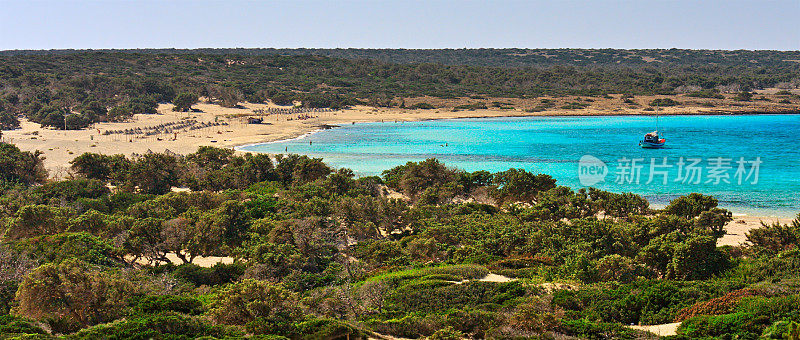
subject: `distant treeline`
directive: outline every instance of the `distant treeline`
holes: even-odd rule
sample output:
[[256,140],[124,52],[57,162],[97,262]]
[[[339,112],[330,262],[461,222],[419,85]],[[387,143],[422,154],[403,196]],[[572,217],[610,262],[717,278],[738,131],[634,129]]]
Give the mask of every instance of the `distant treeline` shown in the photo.
[[701,50],[679,49],[545,49],[504,48],[500,49],[487,48],[473,49],[372,49],[350,48],[323,49],[317,48],[219,48],[171,49],[111,49],[89,50],[62,49],[58,50],[12,50],[0,51],[0,56],[41,55],[63,55],[90,52],[134,53],[139,54],[188,54],[252,56],[293,55],[312,55],[348,59],[368,59],[394,63],[431,63],[449,65],[493,66],[502,67],[519,67],[561,65],[583,66],[608,65],[640,66],[668,64],[687,65],[762,66],[797,65],[800,58],[800,51],[746,50]]
[[[132,114],[154,112],[157,102],[173,102],[180,96],[181,109],[188,109],[199,95],[232,108],[242,101],[284,104],[301,101],[304,106],[337,108],[357,104],[404,107],[403,98],[425,96],[448,98],[472,96],[528,98],[545,95],[568,95],[599,96],[611,93],[644,94],[670,94],[681,88],[709,89],[731,87],[738,91],[773,86],[792,87],[800,83],[800,65],[798,52],[757,51],[621,50],[304,50],[235,49],[218,50],[44,51],[6,51],[0,58],[0,121],[4,128],[16,126],[16,116],[23,114],[42,124],[62,128],[82,128],[95,121],[124,119]],[[286,55],[287,54],[332,54],[340,58],[312,55]]]

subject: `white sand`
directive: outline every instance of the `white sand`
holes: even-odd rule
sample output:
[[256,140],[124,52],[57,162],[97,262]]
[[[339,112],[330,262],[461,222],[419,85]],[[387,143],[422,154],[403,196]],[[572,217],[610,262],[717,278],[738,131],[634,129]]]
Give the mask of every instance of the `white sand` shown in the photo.
[[513,281],[514,281],[518,280],[514,278],[510,278],[502,275],[490,273],[484,277],[480,279],[479,280],[479,281],[490,282],[497,282],[501,283]]
[[[211,256],[205,257],[199,256],[194,259],[192,263],[199,266],[208,268],[220,263],[225,264],[229,264],[233,263],[233,257],[227,257]],[[175,253],[168,253],[166,256],[171,263],[175,265],[179,265],[183,264],[183,261],[179,259]],[[153,264],[143,258],[140,258],[136,263],[143,265],[151,265]],[[125,257],[127,261],[131,261],[133,257],[127,254]]]
[[681,323],[680,322],[676,323],[672,323],[656,325],[632,326],[628,326],[629,328],[650,332],[659,336],[672,336],[677,334],[676,331]]
[[791,223],[792,219],[775,217],[749,216],[734,216],[732,221],[728,223],[725,227],[727,234],[718,240],[717,245],[720,246],[726,245],[735,246],[746,243],[746,235],[750,230],[761,227],[762,220],[765,224],[770,225],[776,221],[782,224],[786,224]]

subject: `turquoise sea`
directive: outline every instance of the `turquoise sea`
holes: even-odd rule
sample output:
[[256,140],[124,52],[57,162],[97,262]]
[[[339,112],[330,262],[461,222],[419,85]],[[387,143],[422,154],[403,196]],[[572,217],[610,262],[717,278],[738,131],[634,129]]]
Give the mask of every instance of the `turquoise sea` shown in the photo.
[[[382,171],[404,163],[434,157],[451,166],[470,171],[480,170],[501,171],[511,168],[521,168],[553,176],[561,184],[577,189],[589,184],[595,187],[614,192],[632,192],[646,197],[656,207],[680,195],[696,192],[717,196],[723,206],[737,213],[770,216],[794,217],[800,209],[800,115],[738,115],[734,116],[662,116],[658,121],[662,138],[667,138],[667,147],[663,149],[642,149],[637,145],[642,135],[655,129],[656,118],[639,116],[487,118],[353,124],[322,131],[299,139],[240,147],[244,150],[269,153],[296,153],[319,157],[332,166],[349,168],[359,175],[379,175]],[[604,163],[588,162],[593,157]]]

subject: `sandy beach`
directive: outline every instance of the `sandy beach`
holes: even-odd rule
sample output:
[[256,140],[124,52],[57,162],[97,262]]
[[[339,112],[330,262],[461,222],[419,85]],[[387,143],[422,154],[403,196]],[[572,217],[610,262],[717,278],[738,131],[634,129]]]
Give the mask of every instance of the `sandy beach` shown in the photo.
[[[239,108],[226,108],[215,104],[199,103],[193,106],[194,112],[173,112],[173,104],[159,104],[158,114],[140,114],[125,122],[97,123],[88,129],[67,131],[43,128],[38,124],[22,119],[20,129],[3,131],[3,140],[15,144],[22,150],[43,152],[45,166],[53,177],[59,178],[64,176],[71,160],[84,152],[131,155],[144,153],[148,151],[159,152],[169,151],[180,154],[195,152],[198,146],[209,145],[231,148],[243,145],[275,141],[298,137],[324,127],[362,122],[391,121],[413,121],[439,119],[524,116],[653,115],[654,111],[647,111],[645,106],[634,107],[622,103],[620,94],[608,98],[594,98],[587,109],[563,109],[559,106],[579,99],[570,97],[525,99],[505,98],[487,100],[514,107],[513,109],[494,108],[470,110],[453,110],[455,106],[477,102],[468,98],[442,99],[428,97],[410,98],[405,102],[408,106],[418,103],[432,103],[441,109],[419,109],[379,108],[360,106],[338,111],[309,113],[313,118],[299,120],[297,114],[266,115],[262,124],[247,124],[247,118],[259,116],[258,111],[268,108],[291,108],[269,104],[240,103]],[[663,115],[775,113],[798,111],[796,106],[759,102],[752,102],[743,104],[725,100],[678,97],[683,103],[677,106],[662,108],[659,113]],[[192,119],[200,123],[213,123],[226,124],[192,130],[184,129],[168,135],[142,135],[106,134],[107,131],[143,129],[164,124],[177,124]],[[554,107],[541,112],[526,112],[525,109],[538,105],[544,100],[552,101]],[[658,97],[652,96],[635,97],[636,102],[646,103]],[[715,107],[707,107],[710,102]]]
[[752,229],[759,228],[762,226],[762,222],[768,225],[778,222],[782,224],[786,224],[791,223],[792,219],[790,218],[763,216],[748,216],[734,216],[732,221],[725,226],[726,234],[716,242],[718,246],[722,246],[726,245],[735,246],[742,244],[746,242],[746,233]]
[[[172,104],[160,104],[156,115],[135,115],[129,122],[97,123],[88,129],[67,131],[42,128],[39,124],[23,120],[20,129],[3,131],[3,140],[14,144],[24,151],[41,151],[45,159],[44,163],[51,177],[62,178],[68,175],[69,162],[77,156],[85,152],[132,155],[145,153],[170,151],[179,154],[193,153],[200,146],[206,145],[229,148],[250,144],[268,142],[294,138],[316,131],[324,127],[364,122],[387,121],[412,121],[440,119],[521,116],[557,116],[572,115],[579,116],[614,115],[650,115],[654,112],[619,105],[619,98],[612,99],[599,99],[588,109],[581,110],[555,109],[539,112],[527,112],[521,109],[540,101],[513,99],[506,100],[516,109],[502,109],[454,110],[451,108],[462,103],[465,99],[436,100],[432,98],[409,99],[406,104],[411,105],[415,102],[433,102],[442,109],[419,109],[379,108],[360,106],[338,111],[306,113],[313,118],[299,119],[297,114],[266,115],[262,124],[247,124],[247,117],[258,117],[257,111],[268,108],[290,108],[267,104],[241,103],[239,108],[226,108],[215,104],[201,103],[193,105],[195,112],[174,112]],[[762,112],[785,109],[781,107],[760,107],[755,104],[744,106],[718,105],[714,108],[703,107],[702,103],[685,101],[686,105],[664,108],[661,114],[669,115],[692,114],[719,114],[723,108],[728,114]],[[735,216],[734,220],[727,225],[728,234],[719,241],[719,245],[738,245],[746,240],[745,233],[750,229],[760,227],[762,221],[769,224],[777,220],[785,224],[791,219],[762,216]],[[211,126],[191,130],[180,129],[170,134],[150,135],[105,134],[108,131],[118,131],[128,129],[143,129],[163,124],[177,124],[188,120],[195,120],[197,125],[206,124]],[[646,102],[655,97],[637,97],[637,101]],[[551,100],[570,101],[569,97]]]
[[[172,104],[160,104],[158,110],[159,114],[136,114],[129,122],[95,123],[90,129],[65,131],[43,128],[38,124],[25,120],[21,121],[21,128],[3,132],[3,140],[14,144],[24,151],[41,151],[45,159],[44,163],[52,177],[64,177],[72,159],[85,152],[132,155],[145,153],[149,150],[156,152],[170,151],[180,154],[193,153],[199,146],[208,145],[231,148],[243,145],[294,138],[318,130],[323,126],[349,124],[360,122],[389,121],[410,121],[432,119],[478,117],[492,117],[522,115],[535,115],[535,113],[513,112],[506,110],[482,110],[453,112],[442,110],[413,110],[361,107],[338,111],[313,113],[315,118],[299,120],[296,115],[266,115],[262,124],[247,124],[247,118],[257,116],[252,110],[263,109],[268,105],[243,103],[241,108],[226,108],[212,104],[197,104],[193,106],[198,112],[172,112]],[[227,124],[186,131],[181,130],[169,135],[156,135],[150,136],[118,134],[105,135],[104,132],[131,129],[142,129],[163,124],[178,123],[187,120],[195,120],[201,123],[217,122]]]

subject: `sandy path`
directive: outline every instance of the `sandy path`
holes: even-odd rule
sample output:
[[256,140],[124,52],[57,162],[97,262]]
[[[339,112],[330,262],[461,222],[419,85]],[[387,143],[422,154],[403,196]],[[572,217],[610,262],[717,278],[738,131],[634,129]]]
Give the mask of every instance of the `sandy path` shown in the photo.
[[502,275],[490,273],[484,277],[478,280],[478,281],[491,282],[497,282],[502,283],[506,282],[515,281],[518,279],[514,278],[510,278]]
[[654,325],[632,326],[627,326],[630,328],[650,332],[659,336],[672,336],[677,334],[676,331],[678,327],[679,327],[681,323],[669,323],[667,324]]
[[[227,257],[211,256],[205,257],[199,256],[194,259],[192,263],[198,266],[208,268],[220,263],[225,264],[229,264],[233,263],[233,257]],[[179,259],[175,253],[168,253],[166,256],[171,263],[175,265],[182,265],[183,261]],[[141,258],[136,262],[141,265],[151,265],[151,263],[145,259]],[[129,254],[124,257],[129,261],[133,259]]]

